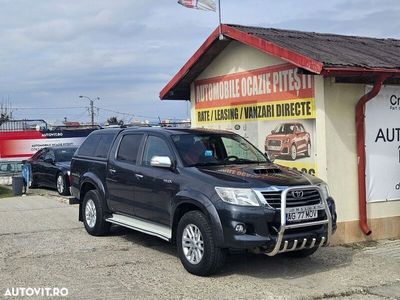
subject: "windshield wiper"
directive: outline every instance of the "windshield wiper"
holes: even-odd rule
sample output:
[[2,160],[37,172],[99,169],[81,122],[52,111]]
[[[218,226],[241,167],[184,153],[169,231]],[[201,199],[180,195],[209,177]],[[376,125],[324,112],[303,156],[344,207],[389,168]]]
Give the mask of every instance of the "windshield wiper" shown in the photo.
[[[259,164],[262,162],[258,160],[257,161],[249,159],[233,157],[228,157],[224,159],[224,162],[225,166],[228,162],[228,164],[236,164],[251,163],[255,163]],[[230,160],[230,158],[234,158],[234,160]]]

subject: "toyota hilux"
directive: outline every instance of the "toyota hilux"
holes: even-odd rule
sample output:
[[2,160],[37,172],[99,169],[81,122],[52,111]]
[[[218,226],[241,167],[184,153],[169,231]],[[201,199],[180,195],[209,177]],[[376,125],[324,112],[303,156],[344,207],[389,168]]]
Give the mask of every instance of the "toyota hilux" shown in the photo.
[[267,157],[243,137],[230,132],[200,129],[148,128],[103,129],[91,133],[76,152],[71,162],[71,192],[80,202],[79,217],[89,234],[97,236],[109,233],[111,223],[152,235],[176,244],[179,257],[185,269],[192,274],[206,276],[217,272],[222,266],[228,250],[233,249],[251,250],[270,256],[286,253],[298,257],[311,256],[318,248],[328,245],[336,228],[336,217],[335,204],[325,183],[316,177],[271,163]]

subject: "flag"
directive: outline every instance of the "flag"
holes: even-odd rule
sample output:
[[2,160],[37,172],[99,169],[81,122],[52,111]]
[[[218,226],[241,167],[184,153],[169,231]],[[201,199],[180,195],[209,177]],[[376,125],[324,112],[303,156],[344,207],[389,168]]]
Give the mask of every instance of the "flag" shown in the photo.
[[192,8],[201,10],[216,11],[216,5],[215,0],[178,0],[178,3],[188,8]]

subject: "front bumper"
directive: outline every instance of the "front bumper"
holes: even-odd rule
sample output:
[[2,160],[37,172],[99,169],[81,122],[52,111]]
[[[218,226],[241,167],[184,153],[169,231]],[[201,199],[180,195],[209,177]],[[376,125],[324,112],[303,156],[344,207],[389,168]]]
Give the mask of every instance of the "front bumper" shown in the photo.
[[[300,187],[291,187],[284,190],[281,195],[281,209],[275,210],[267,205],[259,207],[246,207],[227,205],[219,209],[219,213],[224,233],[224,247],[228,248],[243,249],[249,249],[258,248],[268,255],[273,256],[279,253],[323,246],[328,246],[331,236],[336,231],[336,213],[333,198],[323,199],[322,194],[318,187],[312,186],[302,186]],[[320,193],[324,209],[320,210],[321,216],[317,220],[291,224],[287,224],[286,219],[286,195],[290,190],[308,189],[313,188],[318,189]],[[235,228],[239,224],[243,224],[247,231],[243,234],[236,232]]]

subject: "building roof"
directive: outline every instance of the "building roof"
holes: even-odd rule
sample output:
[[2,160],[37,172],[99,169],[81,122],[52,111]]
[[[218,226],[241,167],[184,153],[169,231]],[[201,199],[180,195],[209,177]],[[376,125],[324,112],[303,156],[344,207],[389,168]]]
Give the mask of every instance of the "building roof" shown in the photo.
[[246,33],[274,43],[282,47],[303,55],[322,63],[324,67],[345,67],[376,68],[400,69],[400,40],[390,39],[383,39],[354,36],[349,36],[333,34],[323,34],[319,33],[256,27],[252,27],[236,25],[229,25]]
[[203,44],[164,88],[160,93],[160,99],[185,100],[190,99],[190,85],[212,61],[233,40],[237,41],[293,64],[305,73],[327,76],[354,77],[356,76],[366,78],[382,74],[389,74],[394,78],[400,78],[400,40],[392,39],[383,39],[364,37],[298,31],[224,24],[220,27],[224,36],[223,40],[219,39],[219,28],[215,29]]

